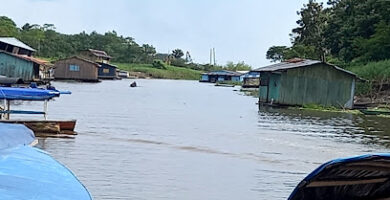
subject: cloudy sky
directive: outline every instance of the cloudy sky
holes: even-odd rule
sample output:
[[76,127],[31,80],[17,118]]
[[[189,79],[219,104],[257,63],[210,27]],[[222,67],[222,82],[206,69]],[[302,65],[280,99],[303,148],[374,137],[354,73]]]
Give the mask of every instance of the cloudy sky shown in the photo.
[[196,62],[205,63],[209,62],[209,49],[215,47],[217,64],[224,64],[228,61],[238,62],[243,61],[256,68],[270,63],[265,58],[265,54],[268,48],[273,45],[290,45],[289,34],[298,18],[296,12],[309,0],[1,0],[0,14],[10,17],[20,26],[26,23],[40,24],[49,23],[54,24],[59,32],[66,33],[78,33],[82,31],[90,32],[95,30],[101,33],[114,29],[118,34],[135,38],[139,44],[147,43],[153,45],[159,52],[166,53],[176,48],[189,51]]

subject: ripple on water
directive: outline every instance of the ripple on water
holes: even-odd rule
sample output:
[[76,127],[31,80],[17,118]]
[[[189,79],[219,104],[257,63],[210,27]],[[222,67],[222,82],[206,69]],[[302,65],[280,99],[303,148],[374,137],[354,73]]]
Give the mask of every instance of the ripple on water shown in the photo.
[[[358,116],[347,114],[313,112],[297,110],[259,109],[256,104],[257,99],[239,94],[230,88],[220,88],[194,81],[152,80],[137,80],[137,84],[143,87],[133,89],[128,87],[129,80],[91,83],[53,82],[57,88],[74,92],[69,96],[64,96],[49,104],[49,118],[54,119],[78,118],[77,130],[79,134],[74,140],[54,139],[40,140],[39,147],[49,152],[57,159],[71,168],[90,191],[95,199],[228,199],[286,199],[297,184],[311,171],[322,163],[334,158],[387,150],[390,133],[389,124],[381,119]],[[41,109],[42,104],[34,103],[15,106]]]

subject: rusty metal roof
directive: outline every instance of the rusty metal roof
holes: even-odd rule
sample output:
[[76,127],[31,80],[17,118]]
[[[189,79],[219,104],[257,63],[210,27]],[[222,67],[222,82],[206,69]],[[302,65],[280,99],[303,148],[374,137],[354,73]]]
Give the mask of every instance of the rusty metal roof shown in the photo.
[[0,37],[0,42],[1,42],[15,46],[21,48],[31,51],[35,52],[36,50],[27,45],[19,40],[15,38],[11,37]]
[[51,66],[54,65],[49,62],[49,61],[41,59],[40,58],[30,57],[26,55],[22,55],[12,54],[15,56],[23,59],[29,61],[36,63],[40,65],[47,66]]
[[81,57],[77,56],[72,56],[70,57],[69,57],[57,60],[54,62],[56,63],[60,61],[66,60],[74,58],[94,65],[97,67],[99,67],[101,66],[97,63]]
[[98,57],[111,58],[113,57],[110,56],[104,51],[92,49],[88,49],[88,51],[89,51],[93,54]]
[[[290,69],[303,67],[307,67],[322,63],[321,61],[315,60],[304,59],[300,59],[294,58],[296,59],[291,59],[284,62],[282,62],[264,67],[262,67],[251,71],[258,72],[273,72],[282,71]],[[336,66],[328,63],[324,63],[324,65],[325,64],[334,68],[336,68],[335,69],[353,76],[357,77],[357,75],[352,72],[346,70]]]

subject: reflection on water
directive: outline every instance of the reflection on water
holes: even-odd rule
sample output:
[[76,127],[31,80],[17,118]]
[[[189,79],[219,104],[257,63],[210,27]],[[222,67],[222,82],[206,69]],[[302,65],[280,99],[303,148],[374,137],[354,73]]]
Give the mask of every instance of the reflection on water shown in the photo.
[[[387,119],[347,114],[266,108],[257,109],[257,99],[243,95],[231,88],[221,88],[192,81],[148,80],[137,80],[138,88],[129,88],[130,80],[106,81],[100,83],[77,83],[55,82],[55,86],[61,89],[74,91],[71,96],[63,96],[50,104],[49,117],[55,119],[78,118],[77,130],[80,134],[74,139],[40,139],[40,147],[71,168],[91,192],[95,199],[285,199],[301,179],[320,164],[334,158],[374,152],[386,152],[389,145],[390,126]],[[40,103],[30,103],[19,106],[41,108]]]

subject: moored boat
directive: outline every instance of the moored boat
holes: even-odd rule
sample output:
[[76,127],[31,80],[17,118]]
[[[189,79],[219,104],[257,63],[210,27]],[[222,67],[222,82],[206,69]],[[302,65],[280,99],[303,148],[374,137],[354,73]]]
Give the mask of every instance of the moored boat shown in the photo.
[[390,115],[390,111],[384,110],[371,110],[365,109],[367,110],[361,110],[359,111],[366,115]]
[[319,200],[328,200],[373,199],[390,199],[390,153],[385,154],[372,154],[333,160],[322,165],[311,173],[299,183],[288,199],[291,200],[310,200],[314,199]]
[[[34,131],[37,134],[47,136],[47,134],[56,134],[53,136],[61,136],[61,134],[72,135],[76,135],[74,129],[76,124],[76,120],[47,120],[47,105],[49,100],[60,97],[61,94],[71,94],[71,91],[60,91],[49,85],[48,89],[34,88],[3,87],[0,87],[0,99],[5,101],[4,109],[0,110],[1,122],[8,123],[14,123],[23,124]],[[14,110],[10,109],[10,102],[15,100],[28,101],[44,101],[44,110],[42,111]],[[36,114],[44,116],[44,120],[10,120],[10,114]]]

